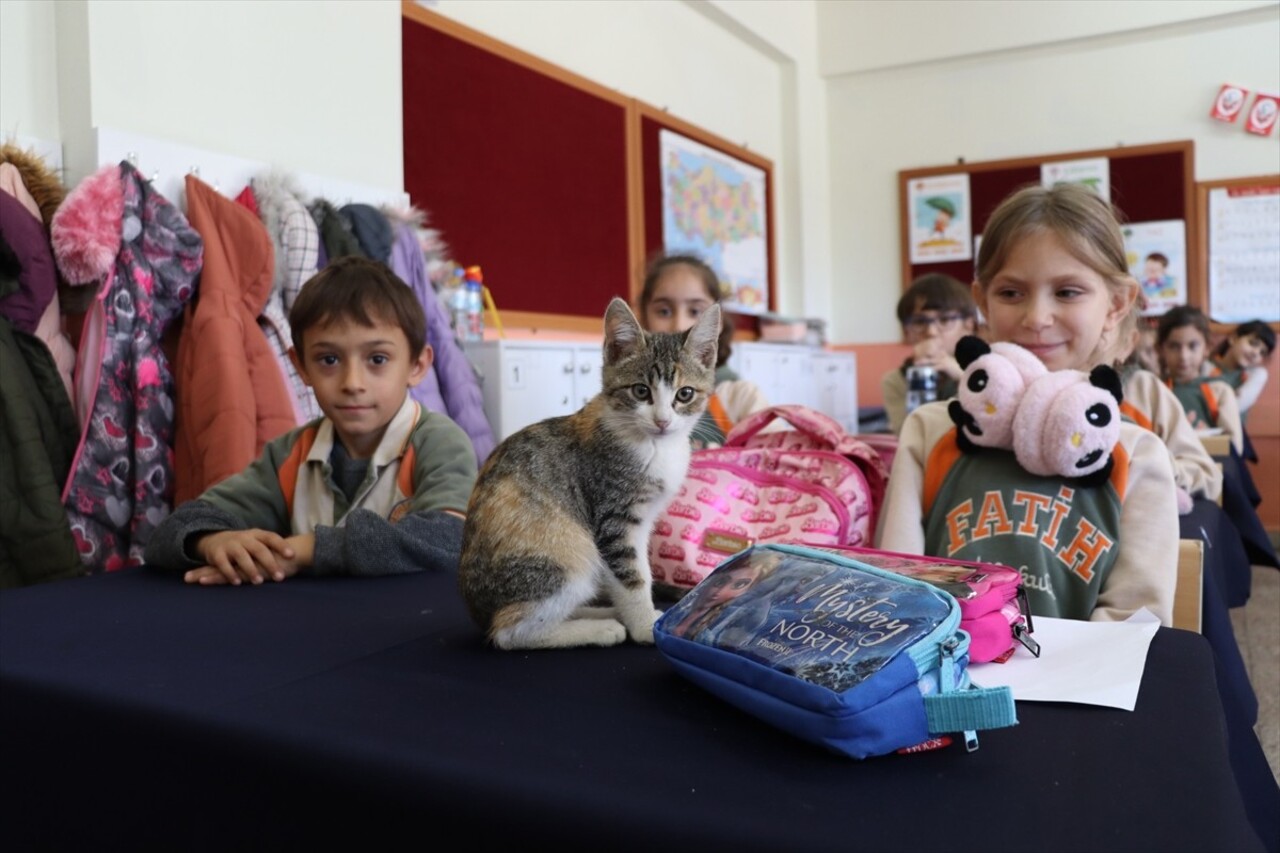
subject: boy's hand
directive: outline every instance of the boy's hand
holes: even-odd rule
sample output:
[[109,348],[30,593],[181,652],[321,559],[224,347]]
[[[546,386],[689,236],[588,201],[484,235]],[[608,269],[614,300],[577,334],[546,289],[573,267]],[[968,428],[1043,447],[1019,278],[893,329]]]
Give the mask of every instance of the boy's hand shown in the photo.
[[948,352],[940,340],[931,338],[919,342],[913,346],[912,364],[918,366],[931,366],[958,382],[963,372],[952,352]]
[[184,580],[189,583],[239,585],[243,580],[260,585],[267,577],[279,581],[296,572],[294,548],[282,537],[271,531],[253,529],[237,531],[224,531],[208,534],[196,540],[194,550],[208,565],[185,573]]

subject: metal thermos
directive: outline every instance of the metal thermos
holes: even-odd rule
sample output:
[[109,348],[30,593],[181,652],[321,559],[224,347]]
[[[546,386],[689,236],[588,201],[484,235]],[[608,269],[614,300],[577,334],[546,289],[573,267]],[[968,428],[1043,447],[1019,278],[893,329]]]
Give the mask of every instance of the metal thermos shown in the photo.
[[938,395],[937,385],[938,381],[937,372],[933,366],[913,366],[906,368],[907,391],[906,396],[906,411],[909,413],[924,403],[935,401]]

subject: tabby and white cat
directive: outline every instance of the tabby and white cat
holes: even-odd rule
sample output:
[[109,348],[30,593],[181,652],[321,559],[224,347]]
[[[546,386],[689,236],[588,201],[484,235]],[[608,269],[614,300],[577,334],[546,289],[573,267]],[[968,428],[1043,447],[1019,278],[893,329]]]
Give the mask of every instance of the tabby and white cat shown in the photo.
[[[689,435],[713,392],[720,322],[720,306],[711,306],[691,329],[677,334],[646,334],[624,300],[615,298],[606,310],[602,391],[576,413],[530,425],[504,440],[487,459],[470,499],[463,535],[459,587],[471,614],[493,645],[505,649],[616,645],[628,637],[639,643],[653,643],[653,625],[658,614],[653,605],[647,547],[656,515],[669,504],[686,475],[691,453]],[[613,607],[585,606],[600,597],[608,597]]]

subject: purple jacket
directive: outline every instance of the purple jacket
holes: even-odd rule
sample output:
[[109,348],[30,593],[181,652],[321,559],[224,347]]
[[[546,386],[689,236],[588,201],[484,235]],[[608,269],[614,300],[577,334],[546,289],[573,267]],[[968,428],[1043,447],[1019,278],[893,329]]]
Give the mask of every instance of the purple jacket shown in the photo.
[[0,230],[17,255],[21,270],[18,276],[19,291],[0,299],[0,314],[8,319],[17,330],[34,335],[42,315],[56,292],[56,276],[53,257],[43,223],[31,215],[19,200],[4,192],[0,192]]
[[496,445],[491,427],[484,413],[482,391],[471,364],[456,340],[451,326],[429,280],[422,251],[412,228],[405,223],[398,223],[389,263],[392,270],[411,286],[425,310],[427,321],[427,339],[434,351],[434,366],[424,380],[411,390],[411,395],[428,409],[447,414],[470,436],[476,453],[478,465],[482,465]]

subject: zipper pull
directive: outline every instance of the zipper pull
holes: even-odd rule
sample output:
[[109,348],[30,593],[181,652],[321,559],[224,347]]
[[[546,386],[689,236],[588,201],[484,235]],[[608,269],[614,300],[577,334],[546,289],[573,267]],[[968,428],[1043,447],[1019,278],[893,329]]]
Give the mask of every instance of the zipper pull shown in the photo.
[[1018,623],[1013,626],[1013,637],[1030,651],[1037,659],[1040,655],[1041,649],[1040,645],[1031,635],[1030,629],[1026,624]]

